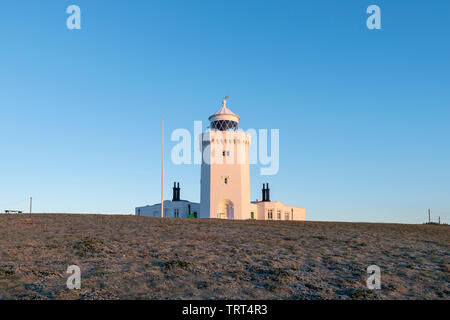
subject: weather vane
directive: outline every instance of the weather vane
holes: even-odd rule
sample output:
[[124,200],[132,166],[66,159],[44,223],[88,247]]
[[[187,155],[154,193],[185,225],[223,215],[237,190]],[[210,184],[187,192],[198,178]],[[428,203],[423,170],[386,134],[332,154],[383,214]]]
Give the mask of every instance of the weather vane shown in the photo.
[[229,99],[229,96],[225,96],[223,99],[223,104],[225,107],[228,97]]

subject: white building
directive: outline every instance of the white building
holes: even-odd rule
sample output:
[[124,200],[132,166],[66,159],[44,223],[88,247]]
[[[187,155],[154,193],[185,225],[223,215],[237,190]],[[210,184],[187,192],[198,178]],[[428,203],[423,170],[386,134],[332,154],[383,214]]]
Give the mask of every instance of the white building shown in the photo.
[[[164,200],[164,217],[179,218],[187,218],[189,217],[196,218],[199,216],[200,208],[200,204],[181,199],[180,195],[181,191],[179,184],[174,183],[172,200]],[[135,208],[135,215],[140,216],[157,217],[161,217],[161,203],[153,205],[149,205]]]
[[[221,109],[210,117],[210,129],[203,133],[200,138],[202,151],[201,184],[200,204],[179,200],[179,185],[177,196],[174,185],[174,196],[172,201],[164,201],[164,215],[168,217],[188,217],[191,212],[199,213],[198,218],[211,218],[245,220],[249,219],[264,220],[288,220],[305,221],[305,208],[285,205],[280,201],[270,201],[270,190],[268,184],[263,186],[263,196],[261,201],[251,202],[250,197],[249,150],[251,139],[249,134],[239,130],[239,123],[240,117],[227,108],[226,99],[224,99]],[[156,205],[136,208],[136,215],[154,216],[161,217],[161,203]]]
[[258,220],[289,220],[302,221],[306,220],[305,213],[305,208],[293,206],[288,206],[284,204],[280,201],[270,201],[270,193],[269,184],[266,186],[263,185],[262,194],[262,199],[264,200],[252,202],[251,207],[252,209],[251,216]]
[[203,155],[202,159],[201,176],[200,218],[250,219],[251,205],[250,199],[249,148],[251,141],[250,135],[237,129],[240,118],[229,110],[226,105],[226,100],[223,100],[223,105],[221,109],[209,118],[210,122],[210,130],[203,133],[201,138]]
[[240,117],[227,108],[226,102],[224,98],[221,109],[210,117],[210,130],[202,134],[202,140],[203,159],[201,171],[201,195],[200,218],[239,219],[278,220],[305,220],[305,208],[284,205],[281,201],[271,202],[269,186],[263,188],[263,201],[250,202],[249,148],[251,143],[251,138],[249,134],[238,130]]

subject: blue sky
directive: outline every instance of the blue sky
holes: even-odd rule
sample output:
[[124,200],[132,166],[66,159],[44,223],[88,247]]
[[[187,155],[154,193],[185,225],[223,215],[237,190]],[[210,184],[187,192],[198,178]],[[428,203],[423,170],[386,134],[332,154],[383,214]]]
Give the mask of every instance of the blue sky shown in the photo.
[[[18,0],[1,2],[0,11],[0,155],[0,209],[27,209],[29,195],[34,197],[34,212],[133,213],[135,206],[157,203],[160,199],[160,118],[166,118],[167,159],[174,144],[169,135],[176,128],[193,129],[193,120],[204,120],[219,108],[221,96],[230,95],[228,106],[241,117],[241,128],[280,128],[280,172],[274,176],[259,176],[259,166],[251,167],[252,199],[261,198],[261,183],[270,182],[272,199],[307,208],[307,220],[423,223],[429,207],[435,220],[439,214],[444,222],[450,222],[450,1],[444,1],[143,1]],[[167,197],[173,181],[181,181],[183,198],[199,202],[200,166],[177,166],[166,162]],[[72,4],[80,5],[82,13],[82,30],[66,29],[66,7]],[[373,3],[379,5],[382,13],[382,30],[366,29],[366,8]]]

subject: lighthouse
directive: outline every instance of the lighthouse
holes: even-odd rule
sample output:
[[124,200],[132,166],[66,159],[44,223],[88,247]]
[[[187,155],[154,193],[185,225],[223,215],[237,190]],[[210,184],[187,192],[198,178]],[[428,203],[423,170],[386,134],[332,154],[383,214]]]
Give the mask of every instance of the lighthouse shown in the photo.
[[209,117],[210,126],[199,135],[202,157],[201,172],[200,203],[192,202],[180,199],[180,183],[174,183],[172,201],[166,200],[161,203],[150,206],[136,207],[136,215],[156,217],[160,217],[161,204],[164,208],[164,217],[175,218],[210,218],[214,219],[253,220],[302,221],[306,220],[305,208],[285,205],[282,201],[271,201],[271,190],[268,183],[263,183],[262,194],[262,200],[251,201],[250,196],[249,150],[251,143],[251,135],[239,129],[240,117],[231,111],[227,106],[227,96],[222,101],[222,106],[218,111]]
[[234,219],[251,219],[251,213],[249,161],[249,149],[251,141],[251,135],[239,130],[239,123],[240,117],[232,112],[227,106],[227,96],[222,101],[222,106],[217,112],[209,117],[210,125],[208,130],[202,133],[201,140],[202,155],[201,178],[200,217],[205,218]]

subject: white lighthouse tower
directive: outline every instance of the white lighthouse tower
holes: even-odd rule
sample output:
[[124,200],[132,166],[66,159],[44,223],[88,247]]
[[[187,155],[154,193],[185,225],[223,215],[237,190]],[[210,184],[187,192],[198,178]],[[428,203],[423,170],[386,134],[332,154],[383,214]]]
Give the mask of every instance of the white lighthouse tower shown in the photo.
[[222,108],[217,112],[209,117],[210,123],[209,130],[202,134],[202,150],[201,185],[200,218],[237,219],[250,219],[252,212],[250,197],[249,152],[249,147],[251,142],[250,135],[238,129],[240,117],[227,108],[227,96],[222,100]]

